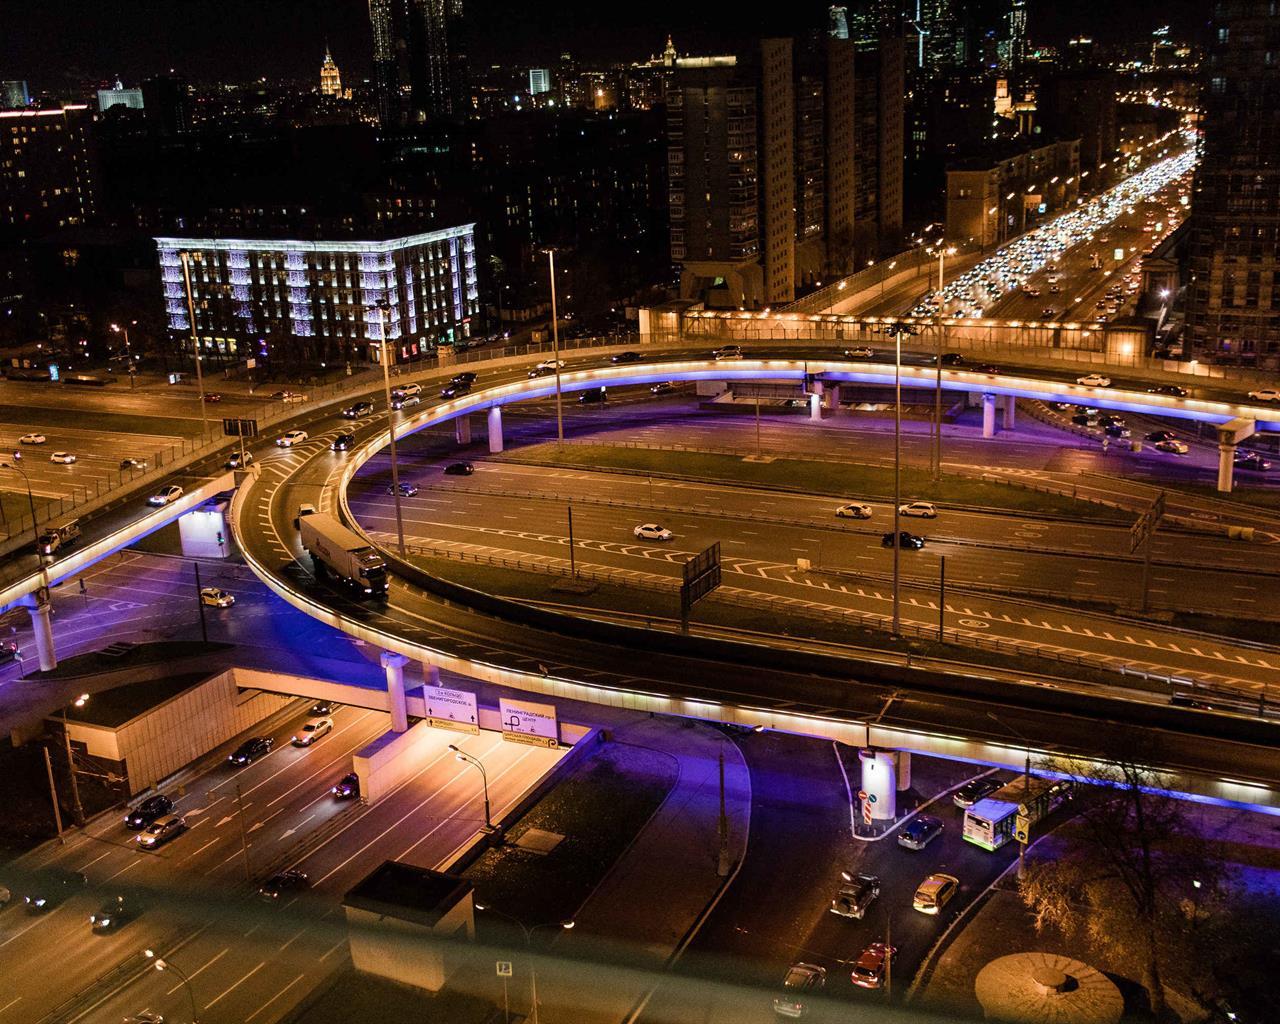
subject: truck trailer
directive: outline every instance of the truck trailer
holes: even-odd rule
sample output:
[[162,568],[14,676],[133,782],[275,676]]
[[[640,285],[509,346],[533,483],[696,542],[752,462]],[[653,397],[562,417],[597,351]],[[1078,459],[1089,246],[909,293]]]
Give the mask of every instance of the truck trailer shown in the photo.
[[389,591],[385,562],[375,548],[344,526],[332,515],[316,511],[300,515],[297,521],[303,548],[311,555],[317,579],[323,579],[330,576],[354,588],[365,596],[382,597]]

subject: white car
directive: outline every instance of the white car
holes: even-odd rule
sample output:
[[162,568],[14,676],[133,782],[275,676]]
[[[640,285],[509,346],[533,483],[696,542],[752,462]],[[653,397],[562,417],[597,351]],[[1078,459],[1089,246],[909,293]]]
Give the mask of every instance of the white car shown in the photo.
[[872,358],[875,354],[874,350],[865,346],[860,346],[844,350],[844,358]]
[[554,374],[558,369],[563,370],[565,366],[564,360],[551,359],[540,362],[530,371],[529,376],[532,377],[544,376]]
[[169,485],[151,496],[148,500],[149,505],[160,507],[167,505],[181,497],[184,492],[182,487],[177,485]]
[[900,515],[910,517],[937,518],[938,512],[934,504],[927,502],[917,501],[900,505],[898,510]]
[[219,608],[228,608],[235,604],[235,596],[215,587],[203,587],[200,592],[200,600],[202,605]]
[[302,443],[308,440],[309,436],[307,432],[299,429],[295,429],[286,433],[276,440],[277,447],[289,448]]
[[[1255,391],[1249,392],[1248,397],[1256,401],[1269,402],[1273,402],[1280,401],[1280,389],[1270,388],[1265,388]],[[26,444],[26,438],[22,439]]]
[[317,740],[332,731],[334,724],[332,718],[319,718],[307,723],[300,732],[292,737],[291,743],[297,747],[307,747],[311,745]]
[[740,345],[727,345],[712,351],[713,358],[718,361],[727,360],[742,359],[743,355]]
[[636,526],[633,531],[634,536],[639,539],[663,541],[670,540],[674,536],[671,531],[657,524],[650,523]]
[[870,505],[863,503],[846,503],[836,508],[835,515],[840,518],[867,519],[871,518],[872,514],[872,509]]
[[38,445],[46,443],[46,436],[41,433],[32,432],[22,435],[19,439],[20,443],[24,445]]
[[50,454],[50,462],[58,464],[68,465],[76,463],[77,459],[76,455],[68,452],[58,451]]
[[1077,379],[1076,383],[1080,385],[1091,387],[1108,387],[1112,384],[1110,378],[1096,373],[1092,373]]

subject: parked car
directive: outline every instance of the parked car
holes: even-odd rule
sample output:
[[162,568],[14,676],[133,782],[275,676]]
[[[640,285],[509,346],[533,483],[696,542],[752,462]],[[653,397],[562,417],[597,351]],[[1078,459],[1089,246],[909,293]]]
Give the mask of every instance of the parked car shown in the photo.
[[291,739],[292,745],[296,747],[307,747],[332,731],[334,726],[332,718],[322,717],[309,722],[296,734]]
[[351,449],[355,443],[355,434],[345,432],[337,435],[331,443],[330,448],[333,451],[346,451]]
[[350,419],[355,419],[371,415],[374,411],[374,405],[372,401],[362,400],[342,409],[342,417]]
[[243,454],[239,452],[232,453],[225,465],[227,469],[237,469],[246,468],[254,462],[254,456],[252,452],[246,450]]
[[274,745],[274,739],[270,737],[255,737],[245,741],[233,752],[228,757],[228,762],[237,766],[247,766],[270,752]]
[[309,887],[309,875],[297,869],[287,869],[274,875],[261,886],[258,891],[259,896],[271,900],[278,900],[281,896],[289,892],[305,890]]
[[217,587],[203,587],[200,591],[200,600],[201,604],[208,607],[223,608],[232,607],[235,603],[235,596]]
[[[925,546],[925,540],[922,536],[916,535],[904,530],[899,532],[898,544],[901,549],[920,550]],[[894,545],[894,535],[891,531],[882,535],[882,547],[891,549]]]
[[937,518],[938,513],[936,506],[929,502],[917,501],[899,505],[899,514],[903,516],[929,518]]
[[49,461],[55,464],[70,465],[77,463],[77,456],[73,453],[62,451],[56,451],[51,453]]
[[872,509],[870,505],[865,503],[847,503],[839,506],[835,511],[835,515],[840,518],[850,518],[863,520],[872,518]]
[[98,911],[89,916],[92,931],[99,934],[115,930],[135,918],[142,911],[139,902],[135,897],[118,895],[105,901]]
[[858,956],[851,973],[851,981],[856,986],[868,989],[879,989],[883,987],[887,965],[897,952],[897,948],[887,946],[882,942],[873,942]]
[[801,1018],[809,1011],[805,999],[821,991],[825,985],[826,971],[822,966],[802,962],[791,965],[783,981],[783,992],[773,1000],[773,1008],[777,1015],[790,1018]]
[[954,876],[942,873],[934,873],[927,877],[916,890],[912,902],[913,909],[925,914],[938,915],[959,890],[959,880]]
[[663,541],[671,540],[674,535],[670,530],[654,523],[648,523],[635,526],[633,534],[637,539]]
[[[415,497],[419,492],[419,488],[415,485],[409,482],[401,481],[398,486],[400,496],[405,497]],[[397,489],[394,485],[388,484],[385,490],[385,494],[394,496]]]
[[337,799],[342,800],[355,798],[359,796],[359,780],[356,772],[350,772],[343,776],[331,789],[331,794]]
[[290,448],[308,440],[309,435],[306,431],[299,429],[294,429],[287,432],[276,440],[276,446],[283,448]]
[[843,875],[843,880],[830,904],[830,912],[837,915],[861,920],[868,908],[879,895],[881,885],[879,877],[867,874],[850,875],[846,871]]
[[177,485],[169,485],[152,495],[148,500],[149,505],[158,507],[162,507],[167,505],[181,497],[184,492],[182,487]]
[[1000,788],[1002,784],[999,780],[990,776],[971,780],[960,787],[953,794],[953,802],[955,806],[962,808],[968,808],[986,796]]
[[1092,373],[1087,375],[1077,378],[1076,383],[1080,385],[1091,387],[1109,387],[1111,384],[1111,378],[1096,373]]
[[457,462],[447,465],[444,469],[445,475],[454,475],[469,476],[474,474],[474,466],[469,462]]
[[932,815],[923,814],[913,817],[900,831],[897,838],[898,845],[916,851],[922,850],[943,832],[944,825],[941,819]]
[[136,841],[140,848],[151,850],[158,848],[180,835],[187,827],[185,820],[180,814],[169,814],[160,817],[145,827],[136,837]]
[[146,799],[126,815],[124,819],[124,827],[136,832],[141,830],[160,817],[172,813],[174,804],[170,798],[163,794],[156,794]]

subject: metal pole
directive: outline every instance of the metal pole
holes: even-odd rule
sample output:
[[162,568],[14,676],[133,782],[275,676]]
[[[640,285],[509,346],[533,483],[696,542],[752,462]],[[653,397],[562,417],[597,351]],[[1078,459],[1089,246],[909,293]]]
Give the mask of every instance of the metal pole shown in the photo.
[[197,379],[202,429],[202,444],[208,440],[207,410],[203,385],[201,353],[197,331],[193,297],[191,287],[189,267],[189,253],[183,250],[181,257],[193,348],[193,354]]
[[719,805],[718,828],[719,847],[718,854],[718,876],[722,878],[727,877],[729,870],[729,851],[728,847],[729,831],[726,806],[724,759],[723,751],[720,751],[718,761],[719,785]]
[[760,398],[757,394],[755,405],[755,417],[756,435],[757,457],[761,457],[762,453],[761,440],[761,419]]
[[893,958],[891,936],[891,913],[886,913],[886,934],[885,945],[886,949],[885,970],[885,987],[886,999],[891,999],[892,971],[892,962]]
[[558,318],[556,293],[554,257],[554,250],[548,249],[551,301],[552,311],[553,357],[555,371],[557,430],[558,441],[562,443],[564,439],[561,381],[558,335]]
[[895,325],[895,416],[893,530],[893,588],[892,611],[892,632],[896,637],[900,632],[900,505],[901,501],[900,486],[901,452],[901,340],[902,332],[901,325]]
[[390,377],[390,362],[394,357],[389,338],[389,303],[385,298],[374,304],[381,314],[382,334],[380,345],[380,355],[384,373],[384,391],[387,409],[390,439],[389,447],[391,463],[392,485],[396,517],[398,549],[401,557],[405,557],[405,540],[397,457],[395,412],[392,408]]
[[42,747],[50,787],[51,801],[52,801],[59,844],[64,844],[65,840],[63,835],[64,829],[51,761],[47,746]]
[[242,849],[242,854],[246,880],[251,878],[249,858],[247,844],[247,835],[244,822],[244,814],[241,785],[237,781],[236,788],[236,797],[238,812],[239,827]]
[[946,604],[945,601],[945,554],[940,559],[939,593],[938,606],[938,636],[939,642],[943,642],[944,638],[944,625]]
[[569,549],[571,564],[571,574],[576,580],[576,565],[573,526],[572,502],[567,505],[568,511],[568,517]]
[[65,704],[62,710],[62,721],[64,728],[64,738],[73,802],[73,816],[77,826],[83,826],[85,818],[77,782],[72,749],[69,736],[67,712]]
[[539,1024],[538,1005],[536,978],[536,968],[533,963],[529,936],[526,936],[526,947],[530,957],[531,989],[532,1006],[531,1008],[533,1024]]
[[206,643],[208,642],[207,623],[204,604],[201,596],[202,584],[200,574],[199,563],[194,561],[193,565],[195,572],[195,586],[197,593],[197,601],[200,618],[202,636],[202,640]]
[[1141,582],[1141,611],[1146,612],[1149,606],[1149,583],[1153,544],[1155,529],[1155,523],[1153,522],[1147,532],[1144,541],[1143,562]]

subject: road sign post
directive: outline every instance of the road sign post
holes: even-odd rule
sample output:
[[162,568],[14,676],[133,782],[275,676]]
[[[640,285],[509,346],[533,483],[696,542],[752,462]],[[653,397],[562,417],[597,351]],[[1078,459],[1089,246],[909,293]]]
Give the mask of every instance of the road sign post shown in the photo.
[[683,580],[680,591],[681,610],[681,627],[683,634],[688,632],[691,607],[721,585],[721,568],[720,545],[718,541],[689,560],[683,565]]

